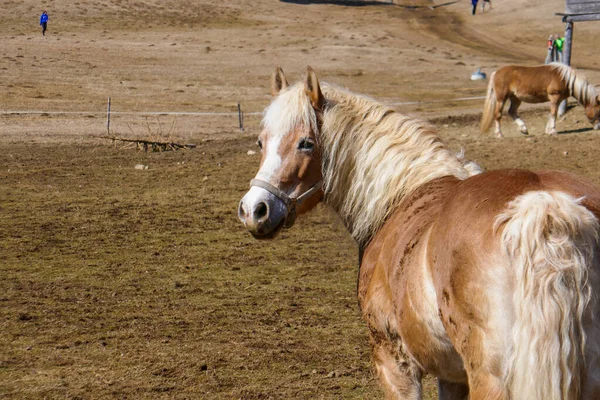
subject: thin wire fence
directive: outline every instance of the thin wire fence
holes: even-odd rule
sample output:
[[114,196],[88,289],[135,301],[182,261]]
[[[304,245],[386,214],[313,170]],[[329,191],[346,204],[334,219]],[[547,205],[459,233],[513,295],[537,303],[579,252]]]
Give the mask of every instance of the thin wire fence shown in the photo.
[[[2,139],[14,142],[29,141],[33,142],[68,141],[86,142],[93,138],[110,135],[130,138],[171,137],[186,143],[193,143],[220,138],[234,138],[244,134],[253,135],[259,130],[262,111],[253,110],[245,113],[241,104],[237,111],[224,112],[198,111],[131,111],[93,110],[0,110],[0,135]],[[418,107],[422,105],[474,101],[483,100],[485,96],[472,96],[450,99],[437,99],[417,101],[387,101],[383,103],[393,107]]]
[[[188,116],[238,116],[239,111],[229,112],[198,112],[176,111],[110,111],[110,115],[144,115],[151,116],[155,115]],[[38,110],[0,110],[0,114],[7,115],[45,114],[52,115],[104,115],[106,112],[97,110],[93,111],[66,111],[56,110],[52,111]],[[485,99],[485,96],[473,96],[471,97],[466,97],[450,99],[442,99],[415,101],[386,102],[387,105],[392,106],[412,105],[456,102],[478,100]],[[244,115],[262,115],[262,111],[243,112]]]

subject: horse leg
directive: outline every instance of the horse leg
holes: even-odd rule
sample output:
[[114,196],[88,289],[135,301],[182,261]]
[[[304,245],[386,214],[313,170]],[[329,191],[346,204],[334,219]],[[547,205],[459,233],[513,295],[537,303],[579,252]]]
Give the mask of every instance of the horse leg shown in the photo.
[[545,132],[550,135],[557,135],[556,126],[557,113],[559,105],[562,99],[558,96],[550,95],[550,114],[548,122],[546,126]]
[[[581,394],[581,399],[600,399],[600,318],[593,316],[600,316],[600,305],[597,298],[591,300],[588,306],[590,310],[585,330],[586,338],[585,361],[586,367]],[[593,292],[597,292],[600,285],[600,274],[597,272],[588,274],[588,281]],[[598,260],[595,264],[595,268],[590,268],[590,270],[600,271],[600,256],[596,256]]]
[[470,389],[469,400],[509,400],[504,384],[501,377],[496,376],[489,374],[488,375],[478,374],[469,384]]
[[[503,285],[490,285],[488,281],[490,276],[465,275],[469,268],[465,268],[453,273],[449,279],[453,282],[454,289],[450,287],[451,283],[441,291],[444,300],[441,304],[440,315],[450,339],[462,359],[467,376],[469,400],[508,400],[508,392],[504,378],[504,366],[506,355],[506,335],[508,331],[505,326],[507,316],[508,298]],[[489,290],[493,289],[493,297],[483,293],[473,293],[465,288],[460,288],[458,282],[464,282],[465,279]],[[504,282],[502,272],[492,274],[493,278]],[[493,309],[494,313],[490,314],[484,311]],[[475,298],[477,306],[473,303]]]
[[497,100],[496,105],[494,113],[495,125],[495,134],[497,138],[503,138],[503,135],[501,131],[501,121],[503,108],[506,100],[504,99],[502,100]]
[[[591,329],[588,329],[586,333],[587,340],[585,357],[586,363],[586,377],[582,388],[581,397],[583,399],[600,399],[600,330],[598,326],[596,326]],[[598,322],[594,321],[595,325],[598,325]]]
[[401,343],[394,344],[383,338],[379,340],[375,339],[373,347],[373,356],[378,378],[385,392],[387,400],[421,400],[421,385],[422,371],[403,349]]
[[508,112],[509,115],[515,122],[519,127],[522,133],[527,135],[528,131],[526,126],[523,120],[518,116],[517,111],[521,103],[521,100],[515,97],[511,97],[510,102],[510,104]]
[[471,326],[461,342],[467,345],[461,349],[461,355],[463,358],[467,373],[469,389],[469,400],[509,400],[508,393],[503,377],[503,372],[499,362],[500,356],[488,353],[494,346],[486,336],[483,329],[476,326]]
[[458,383],[454,383],[445,381],[438,379],[438,396],[439,400],[464,400],[468,399],[469,393],[469,389],[466,385]]

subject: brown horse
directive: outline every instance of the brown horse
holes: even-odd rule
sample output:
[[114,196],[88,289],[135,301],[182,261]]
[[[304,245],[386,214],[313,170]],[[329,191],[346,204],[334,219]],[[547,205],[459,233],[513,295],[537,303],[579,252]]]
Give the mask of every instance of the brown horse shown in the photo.
[[599,239],[600,190],[583,178],[565,172],[506,170],[481,173],[478,166],[451,152],[427,123],[404,116],[373,100],[329,84],[321,85],[310,67],[305,81],[289,87],[281,69],[277,70],[272,80],[273,101],[266,110],[258,143],[262,150],[261,167],[237,210],[242,223],[257,239],[270,239],[322,200],[336,211],[361,249],[358,294],[362,313],[369,326],[376,371],[389,399],[418,399],[421,395],[421,378],[425,372],[437,376],[440,399],[551,399],[600,399],[600,248]]
[[[573,96],[584,106],[586,115],[592,124],[600,120],[600,99],[593,85],[589,84],[582,75],[564,64],[552,63],[552,64],[534,67],[514,66],[506,66],[493,73],[490,79],[481,122],[481,132],[487,132],[495,119],[496,127],[495,132],[497,137],[503,137],[500,125],[503,107],[507,100],[511,100],[508,113],[517,124],[523,134],[529,134],[526,125],[518,116],[517,111],[521,102],[534,103],[540,103],[550,101],[550,116],[546,128],[546,134],[556,135],[556,120],[558,107],[561,102]],[[600,121],[594,128],[600,129]]]

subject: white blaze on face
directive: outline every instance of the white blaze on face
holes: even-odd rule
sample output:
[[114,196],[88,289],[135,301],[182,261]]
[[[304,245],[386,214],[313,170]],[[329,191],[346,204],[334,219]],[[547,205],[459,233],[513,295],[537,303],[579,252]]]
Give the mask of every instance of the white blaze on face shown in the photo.
[[263,122],[264,129],[268,132],[266,143],[264,143],[264,157],[262,165],[255,178],[260,179],[272,184],[277,187],[279,183],[277,176],[282,166],[282,157],[279,149],[284,137],[292,131],[294,127],[294,120],[286,117],[291,112],[286,108],[290,105],[280,97],[270,105],[265,114]]
[[262,165],[255,178],[277,185],[278,182],[272,182],[273,177],[280,169],[282,164],[282,160],[279,154],[279,147],[283,135],[272,135],[266,145],[264,160]]
[[[262,165],[255,178],[270,183],[275,186],[278,186],[278,180],[274,179],[281,168],[282,160],[279,154],[279,147],[283,135],[269,135],[268,143],[263,144],[265,153]],[[243,198],[244,203],[249,210],[253,210],[257,204],[263,202],[269,204],[276,204],[281,203],[282,207],[284,202],[278,200],[276,196],[263,188],[259,187],[253,186]]]

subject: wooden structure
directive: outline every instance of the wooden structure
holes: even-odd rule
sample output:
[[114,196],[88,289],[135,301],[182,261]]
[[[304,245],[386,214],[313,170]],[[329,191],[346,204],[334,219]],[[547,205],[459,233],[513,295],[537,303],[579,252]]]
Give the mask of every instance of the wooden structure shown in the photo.
[[565,13],[558,13],[556,14],[563,17],[563,22],[567,23],[565,34],[565,46],[563,51],[564,55],[564,63],[570,65],[571,54],[573,34],[574,22],[593,21],[600,20],[600,0],[566,0],[566,8]]
[[[565,13],[557,13],[556,15],[562,16],[563,22],[566,22],[565,41],[563,51],[563,63],[570,66],[571,62],[572,43],[573,39],[574,22],[592,21],[596,21],[600,20],[600,0],[566,0],[566,4]],[[560,104],[559,115],[564,115],[566,108],[566,101]]]
[[600,1],[596,0],[566,0],[566,10],[564,15],[566,19],[572,22],[600,20]]
[[565,34],[564,63],[570,65],[571,54],[573,34],[574,22],[593,21],[600,20],[600,0],[566,0],[566,8],[565,13],[556,14],[563,17],[563,22],[567,23]]

